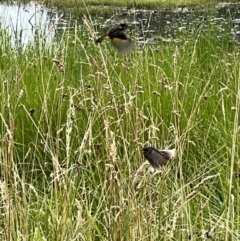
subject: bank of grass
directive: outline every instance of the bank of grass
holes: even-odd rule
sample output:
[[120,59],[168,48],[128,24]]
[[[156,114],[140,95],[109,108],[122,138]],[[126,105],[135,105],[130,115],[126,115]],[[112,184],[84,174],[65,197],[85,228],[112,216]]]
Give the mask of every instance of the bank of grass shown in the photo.
[[[6,33],[1,32],[0,66],[1,94],[0,112],[1,126],[1,221],[1,240],[166,240],[239,240],[240,209],[239,184],[239,122],[238,118],[240,93],[239,50],[228,41],[228,35],[220,40],[217,26],[211,25],[204,33],[196,29],[190,36],[184,32],[179,32],[180,42],[158,42],[152,46],[139,46],[127,59],[116,53],[108,43],[97,46],[91,41],[86,31],[66,31],[59,36],[57,42],[45,48],[41,37],[35,47],[28,46],[25,51],[12,48]],[[151,173],[145,163],[141,149],[146,143],[161,148],[177,148],[177,157],[161,172]]]
[[[215,0],[209,0],[211,1],[203,0],[198,0],[200,1],[194,0],[130,0],[126,2],[125,0],[120,1],[116,0],[101,0],[103,1],[95,0],[86,0],[78,2],[74,0],[69,0],[64,2],[64,5],[61,0],[46,0],[45,2],[48,4],[62,8],[64,7],[69,8],[76,9],[76,7],[95,6],[110,6],[127,7],[132,8],[130,7],[149,8],[153,8],[157,9],[162,8],[171,8],[187,6],[190,7],[212,7],[216,5],[217,3],[221,3],[223,1]],[[230,2],[235,3],[238,1],[234,0],[230,0],[232,1],[227,1]]]
[[[43,3],[49,7],[58,8],[56,9],[61,10],[66,13],[72,12],[71,13],[76,16],[81,16],[86,13],[86,9],[92,15],[99,15],[103,16],[111,14],[115,12],[121,11],[121,8],[125,8],[132,9],[132,8],[147,9],[161,10],[162,9],[167,10],[171,10],[177,7],[199,8],[210,9],[214,9],[217,4],[223,2],[218,0],[176,0],[131,0],[127,1],[123,0],[83,0],[85,1],[68,0],[64,1],[60,0],[45,0]],[[238,0],[231,0],[223,4],[234,3],[238,3]],[[23,0],[18,3],[29,3],[29,0]],[[5,0],[4,3],[12,4],[13,1]]]

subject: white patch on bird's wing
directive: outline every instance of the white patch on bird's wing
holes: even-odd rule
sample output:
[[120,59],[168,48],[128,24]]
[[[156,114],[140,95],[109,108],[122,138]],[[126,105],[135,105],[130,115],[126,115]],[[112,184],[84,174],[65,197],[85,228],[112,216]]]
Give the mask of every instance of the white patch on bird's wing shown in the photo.
[[171,149],[167,150],[160,150],[167,153],[168,153],[169,157],[169,158],[173,158],[174,157],[176,153],[176,149]]

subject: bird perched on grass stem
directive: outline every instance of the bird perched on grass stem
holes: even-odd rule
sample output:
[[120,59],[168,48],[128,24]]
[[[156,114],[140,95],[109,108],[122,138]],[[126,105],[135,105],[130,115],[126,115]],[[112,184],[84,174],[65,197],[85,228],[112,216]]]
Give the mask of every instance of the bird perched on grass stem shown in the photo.
[[158,150],[153,147],[149,146],[143,148],[143,153],[145,157],[149,162],[154,169],[158,169],[160,167],[164,165],[168,162],[168,160],[173,158],[175,155],[175,149],[167,150]]
[[115,25],[111,28],[103,35],[94,42],[99,43],[100,43],[107,37],[109,37],[113,46],[121,53],[126,54],[130,52],[134,49],[134,41],[133,43],[132,39],[128,38],[123,31],[129,26],[125,23],[121,23]]

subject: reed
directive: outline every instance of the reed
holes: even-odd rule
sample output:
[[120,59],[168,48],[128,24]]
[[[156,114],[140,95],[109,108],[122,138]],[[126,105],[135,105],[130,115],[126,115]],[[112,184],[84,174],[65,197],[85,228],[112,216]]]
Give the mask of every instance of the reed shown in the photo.
[[[212,24],[204,33],[197,29],[190,35],[184,31],[179,32],[179,42],[157,42],[151,46],[138,46],[134,52],[126,58],[116,52],[107,41],[101,45],[96,45],[91,39],[91,23],[82,31],[67,29],[59,34],[56,40],[49,46],[45,46],[40,36],[34,46],[28,46],[23,50],[13,48],[6,33],[0,31],[0,77],[1,81],[0,90],[1,100],[0,107],[1,193],[1,240],[158,240],[199,240],[204,238],[218,240],[240,240],[239,227],[240,220],[239,171],[239,137],[240,61],[238,48],[229,41],[228,28],[221,33],[224,37],[219,40],[219,29]],[[177,155],[161,172],[151,173],[142,153],[142,147],[148,143],[160,149],[176,147]]]

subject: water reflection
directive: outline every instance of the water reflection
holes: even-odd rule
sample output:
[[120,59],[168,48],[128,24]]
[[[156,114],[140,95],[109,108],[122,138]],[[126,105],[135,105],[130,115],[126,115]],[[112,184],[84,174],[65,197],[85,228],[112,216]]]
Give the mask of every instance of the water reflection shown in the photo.
[[33,45],[40,41],[35,41],[36,39],[44,41],[46,43],[50,43],[54,36],[57,28],[60,15],[57,11],[47,8],[40,4],[33,2],[29,2],[31,3],[25,5],[19,4],[12,4],[8,5],[0,4],[0,17],[1,29],[5,29],[7,33],[11,36],[11,41],[14,46],[19,47],[24,47],[29,43]]

